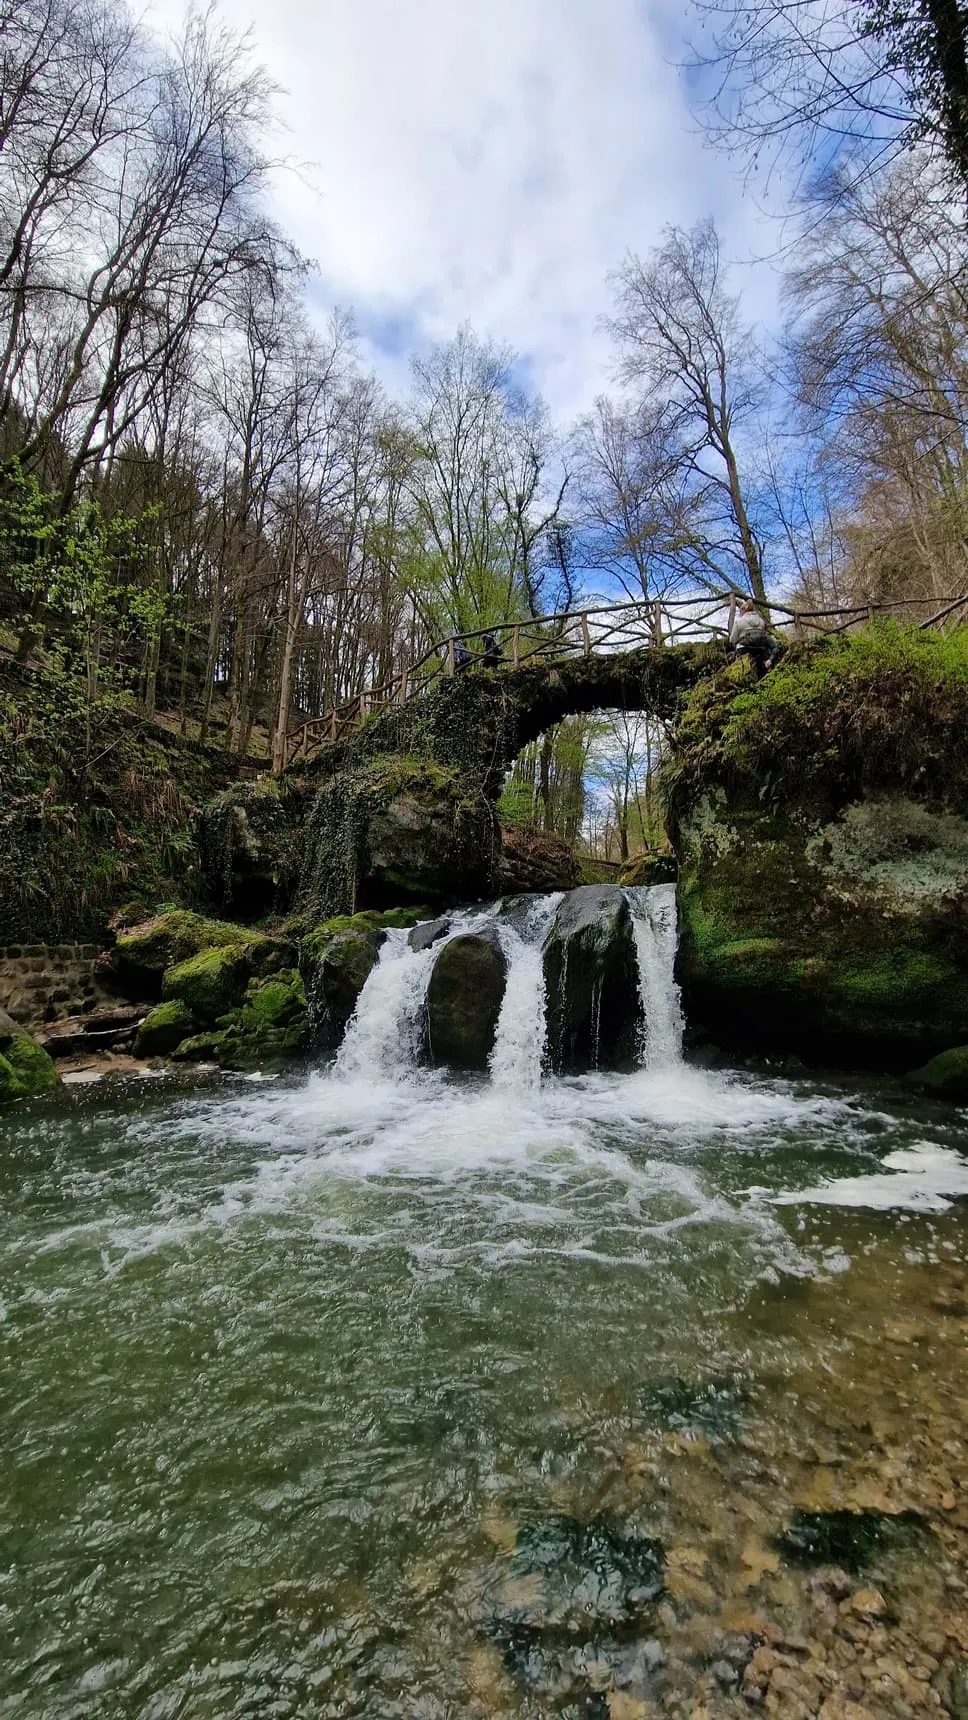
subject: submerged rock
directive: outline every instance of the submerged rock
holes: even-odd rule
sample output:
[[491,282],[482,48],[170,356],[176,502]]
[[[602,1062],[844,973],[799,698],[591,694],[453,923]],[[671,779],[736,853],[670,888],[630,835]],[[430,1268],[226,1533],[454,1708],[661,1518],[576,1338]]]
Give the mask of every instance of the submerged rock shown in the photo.
[[459,935],[444,946],[434,964],[427,995],[427,1039],[431,1061],[467,1070],[485,1071],[493,1045],[506,983],[506,959],[496,930],[489,928],[485,932]]
[[582,1702],[581,1713],[596,1713],[593,1703],[605,1687],[626,1692],[635,1703],[656,1694],[665,1655],[649,1630],[653,1608],[664,1592],[664,1552],[661,1542],[606,1515],[584,1522],[565,1515],[552,1515],[525,1521],[518,1532],[509,1579],[494,1592],[486,1632],[500,1650],[504,1664],[520,1686],[547,1697]]
[[640,1013],[637,961],[630,908],[621,889],[615,886],[585,886],[568,893],[560,904],[545,946],[544,960],[550,1057],[556,1072],[580,1072],[590,1069],[628,1066],[634,1058]]
[[882,1552],[910,1541],[920,1528],[920,1520],[914,1512],[892,1514],[870,1511],[833,1510],[820,1512],[796,1511],[785,1529],[776,1539],[776,1547],[791,1563],[807,1566],[831,1566],[855,1573],[865,1568]]

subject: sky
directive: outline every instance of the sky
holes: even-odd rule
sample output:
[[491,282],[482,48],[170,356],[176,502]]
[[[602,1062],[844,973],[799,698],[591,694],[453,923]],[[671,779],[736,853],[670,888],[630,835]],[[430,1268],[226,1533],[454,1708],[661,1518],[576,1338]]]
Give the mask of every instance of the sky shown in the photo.
[[[669,224],[687,226],[709,214],[716,218],[748,319],[768,327],[777,320],[777,275],[768,261],[779,235],[729,161],[705,145],[689,106],[688,77],[682,72],[684,7],[665,0],[220,0],[218,16],[235,31],[250,30],[254,55],[279,86],[277,151],[298,165],[274,177],[275,216],[317,271],[309,290],[312,312],[323,323],[335,306],[354,314],[363,359],[397,397],[407,391],[410,356],[451,337],[461,323],[517,352],[522,379],[544,397],[558,423],[568,423],[612,383],[612,355],[601,321],[610,306],[608,276],[630,250],[644,256]],[[163,34],[177,27],[184,14],[183,0],[150,0],[145,19]]]

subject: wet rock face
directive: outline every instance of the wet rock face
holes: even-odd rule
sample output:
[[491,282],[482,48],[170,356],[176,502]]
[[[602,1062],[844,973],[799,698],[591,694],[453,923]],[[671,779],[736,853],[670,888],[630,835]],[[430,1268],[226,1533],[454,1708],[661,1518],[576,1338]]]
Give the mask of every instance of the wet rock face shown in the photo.
[[740,1050],[789,1052],[812,1060],[837,1061],[898,1070],[912,1067],[939,1052],[968,1042],[968,818],[898,797],[857,801],[838,808],[811,802],[791,785],[786,804],[765,806],[751,793],[715,788],[695,799],[678,820],[680,948],[678,970],[688,1017],[720,1043]]
[[553,1067],[557,1073],[578,1073],[594,1068],[626,1067],[633,1063],[640,1011],[637,964],[631,914],[622,890],[614,886],[585,886],[568,893],[560,905],[547,940],[544,955],[549,1050]]
[[377,959],[384,933],[365,925],[336,932],[306,969],[306,983],[312,1006],[315,1043],[319,1049],[334,1050],[340,1044],[366,981]]
[[458,936],[444,946],[434,964],[427,995],[427,1049],[432,1062],[466,1070],[485,1071],[492,1050],[506,982],[506,959],[495,929]]

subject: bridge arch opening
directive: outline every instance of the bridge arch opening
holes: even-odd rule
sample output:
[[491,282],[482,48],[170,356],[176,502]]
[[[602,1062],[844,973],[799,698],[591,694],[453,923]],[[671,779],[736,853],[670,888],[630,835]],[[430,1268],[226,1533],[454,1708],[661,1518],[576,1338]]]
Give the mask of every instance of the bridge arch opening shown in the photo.
[[639,856],[665,847],[666,839],[658,774],[668,748],[670,725],[668,719],[649,711],[598,708],[568,715],[522,746],[507,771],[495,810],[509,843],[559,843],[569,850],[584,874],[610,876]]

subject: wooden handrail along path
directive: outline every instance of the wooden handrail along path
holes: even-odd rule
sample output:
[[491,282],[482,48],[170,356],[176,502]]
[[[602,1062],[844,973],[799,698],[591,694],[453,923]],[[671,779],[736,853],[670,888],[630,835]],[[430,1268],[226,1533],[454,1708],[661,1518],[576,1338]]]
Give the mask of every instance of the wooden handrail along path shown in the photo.
[[[382,712],[422,694],[443,676],[455,675],[457,638],[468,648],[488,638],[498,642],[503,670],[578,656],[726,640],[741,596],[730,591],[687,597],[606,604],[486,627],[434,642],[419,658],[383,682],[371,685],[319,716],[294,725],[287,734],[285,766],[310,759],[322,747],[347,737],[366,717]],[[771,602],[769,611],[799,638],[812,634],[835,634],[869,622],[880,614],[895,615],[906,608],[926,609],[930,599],[901,599],[886,603],[806,611]],[[922,629],[938,625],[968,605],[968,593],[945,601],[942,609],[918,621]]]

